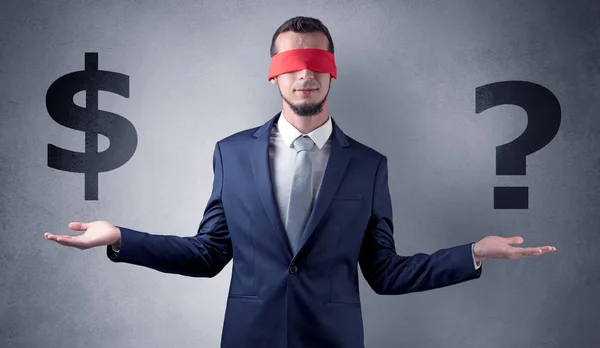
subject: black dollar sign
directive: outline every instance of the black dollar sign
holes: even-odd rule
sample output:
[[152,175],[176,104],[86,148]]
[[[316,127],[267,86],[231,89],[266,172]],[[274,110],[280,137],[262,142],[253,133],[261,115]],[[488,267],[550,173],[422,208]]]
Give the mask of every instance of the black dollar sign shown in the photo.
[[[98,173],[113,170],[125,164],[135,152],[137,145],[137,132],[132,123],[119,115],[105,111],[98,110],[98,90],[111,92],[129,98],[129,76],[115,72],[98,70],[98,53],[85,53],[85,70],[70,73],[62,76],[52,83],[46,94],[46,107],[53,120],[66,127],[85,132],[85,153],[66,150],[48,143],[48,166],[59,170],[85,174],[85,200],[98,200]],[[73,99],[74,95],[82,90],[86,90],[86,107],[80,107],[74,104]],[[98,154],[98,133],[106,136],[110,141],[109,147],[104,151]]]

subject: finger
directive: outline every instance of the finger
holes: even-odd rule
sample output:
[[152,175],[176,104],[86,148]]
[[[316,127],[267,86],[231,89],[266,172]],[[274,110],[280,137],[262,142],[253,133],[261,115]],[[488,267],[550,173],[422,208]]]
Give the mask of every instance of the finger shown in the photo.
[[514,237],[505,238],[506,243],[511,244],[521,244],[525,241],[524,240],[522,237],[518,236],[512,236]]
[[84,231],[86,231],[88,228],[88,224],[81,222],[72,222],[70,223],[69,224],[69,228],[73,230]]
[[55,242],[57,235],[54,234],[49,232],[46,232],[44,235],[45,239],[50,240],[54,240]]
[[48,232],[45,234],[45,238],[49,240],[57,241],[57,238],[62,237],[67,238],[65,237],[70,237],[72,236],[64,235],[58,235]]
[[543,252],[542,248],[536,247],[530,247],[528,248],[522,248],[521,252],[525,254],[536,255],[543,253]]
[[85,242],[77,236],[73,237],[74,236],[57,236],[56,238],[56,242],[62,245],[71,247],[75,247],[81,249],[86,249],[87,247]]
[[57,235],[50,233],[46,233],[46,239],[55,241],[59,244],[67,246],[82,248],[82,249],[87,248],[87,246],[86,241],[82,239],[77,236],[61,235]]
[[557,248],[550,246],[545,246],[541,247],[537,247],[521,248],[520,249],[528,253],[538,253],[536,254],[544,253],[557,250],[555,249]]
[[516,253],[520,256],[538,256],[555,250],[555,248],[548,246],[544,246],[546,247],[540,247],[520,248],[516,248],[520,250]]
[[551,251],[543,251],[541,252],[531,253],[523,255],[521,256],[524,257],[533,257],[540,256],[549,252]]
[[544,247],[540,247],[541,252],[536,255],[540,255],[555,251],[555,248],[550,246],[546,246]]

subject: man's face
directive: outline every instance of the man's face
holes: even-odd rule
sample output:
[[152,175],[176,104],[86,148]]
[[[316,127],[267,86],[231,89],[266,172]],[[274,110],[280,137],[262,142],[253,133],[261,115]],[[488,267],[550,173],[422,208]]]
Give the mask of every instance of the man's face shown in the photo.
[[[330,86],[333,79],[329,73],[314,72],[305,68],[304,70],[281,74],[270,81],[277,84],[281,95],[283,99],[298,116],[312,116],[321,112],[326,101]],[[297,33],[289,31],[281,34],[277,37],[275,44],[278,53],[293,49],[304,48],[316,48],[327,50],[329,44],[325,35],[321,33]]]

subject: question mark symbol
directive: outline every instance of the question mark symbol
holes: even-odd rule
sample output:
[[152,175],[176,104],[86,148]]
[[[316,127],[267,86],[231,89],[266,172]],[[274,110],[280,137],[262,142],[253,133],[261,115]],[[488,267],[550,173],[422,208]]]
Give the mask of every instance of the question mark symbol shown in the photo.
[[[528,81],[503,81],[480,86],[476,88],[476,113],[478,114],[492,107],[506,104],[519,106],[526,111],[528,122],[525,130],[518,138],[510,142],[496,147],[496,175],[526,175],[526,156],[536,152],[548,144],[557,134],[561,120],[561,112],[560,103],[553,93],[543,86]],[[494,187],[494,209],[528,209],[528,186],[522,187]]]

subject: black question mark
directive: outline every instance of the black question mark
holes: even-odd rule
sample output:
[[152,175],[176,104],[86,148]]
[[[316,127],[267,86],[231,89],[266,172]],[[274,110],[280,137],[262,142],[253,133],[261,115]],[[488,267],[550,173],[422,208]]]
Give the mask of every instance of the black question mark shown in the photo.
[[[496,147],[496,175],[526,175],[526,156],[536,152],[548,144],[557,134],[561,120],[561,110],[559,101],[551,91],[540,85],[526,81],[502,81],[476,87],[476,113],[478,114],[492,107],[506,104],[519,106],[525,110],[528,118],[528,122],[525,130],[519,137],[511,142]],[[528,209],[528,186],[522,187],[494,187],[494,209]]]

